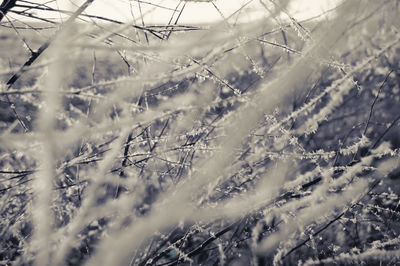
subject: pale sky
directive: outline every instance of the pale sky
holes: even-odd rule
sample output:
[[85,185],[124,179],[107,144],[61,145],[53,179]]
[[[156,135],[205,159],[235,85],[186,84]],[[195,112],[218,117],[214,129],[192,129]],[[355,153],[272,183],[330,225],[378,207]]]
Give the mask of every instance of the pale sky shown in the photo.
[[[174,12],[176,8],[180,11],[185,1],[173,0],[140,0],[140,5],[138,0],[95,0],[93,4],[88,8],[86,13],[96,15],[117,19],[121,21],[132,21],[132,13],[136,18],[140,18],[140,8],[144,18],[144,24],[164,24],[168,22],[173,14],[175,13],[174,22],[179,12]],[[236,11],[246,3],[251,2],[239,15],[240,20],[246,21],[258,18],[267,14],[265,8],[261,6],[260,0],[216,0],[212,3],[203,1],[195,1],[187,2],[184,10],[178,22],[182,24],[205,23],[215,21],[222,18],[222,16],[227,17]],[[296,18],[300,20],[317,15],[333,7],[338,4],[339,0],[293,0],[288,12]],[[63,9],[74,10],[73,5],[79,6],[85,0],[57,0],[52,4],[48,4],[54,7],[58,7]],[[263,0],[264,3],[271,5],[270,0]],[[52,17],[57,16],[53,12]],[[142,23],[139,19],[136,23]],[[41,0],[40,2],[50,2]],[[220,10],[218,11],[215,6]]]

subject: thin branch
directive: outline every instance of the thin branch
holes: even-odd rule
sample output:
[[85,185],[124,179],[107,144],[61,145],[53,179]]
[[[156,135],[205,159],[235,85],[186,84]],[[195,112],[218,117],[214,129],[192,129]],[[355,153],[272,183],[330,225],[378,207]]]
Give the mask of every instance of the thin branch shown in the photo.
[[[198,247],[187,254],[186,257],[190,258],[200,253],[210,244],[215,240],[217,239],[226,233],[230,231],[235,228],[239,221],[237,221],[226,227],[213,235],[199,245]],[[184,258],[181,258],[169,263],[166,264],[169,266],[174,266],[184,261]]]
[[373,112],[374,107],[379,96],[382,90],[382,89],[388,78],[393,71],[393,69],[392,68],[386,76],[380,87],[376,96],[370,108],[369,116],[366,123],[363,133],[363,135],[365,135],[367,131]]
[[17,0],[3,0],[2,4],[0,6],[0,22],[1,22],[3,18],[7,15],[8,11],[14,7],[15,7],[16,3]]
[[386,134],[395,126],[396,126],[397,122],[399,122],[400,120],[400,115],[398,116],[397,116],[387,128],[380,136],[375,142],[372,146],[368,153],[369,154],[371,149],[375,149]]

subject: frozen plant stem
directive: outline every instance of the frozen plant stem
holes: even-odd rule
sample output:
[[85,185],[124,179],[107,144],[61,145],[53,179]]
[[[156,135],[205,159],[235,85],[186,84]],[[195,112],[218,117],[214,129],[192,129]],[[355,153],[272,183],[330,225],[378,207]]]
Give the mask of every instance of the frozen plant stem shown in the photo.
[[[57,148],[60,144],[56,136],[56,114],[61,106],[60,92],[62,85],[62,79],[65,74],[65,60],[59,60],[49,66],[49,71],[45,85],[46,87],[43,97],[43,106],[40,112],[38,120],[38,140],[42,143],[42,147],[38,155],[38,160],[41,166],[41,170],[37,172],[35,180],[33,185],[36,198],[32,209],[34,220],[35,230],[33,240],[33,245],[36,249],[37,253],[35,264],[39,266],[52,265],[51,258],[52,236],[53,230],[52,199],[53,184],[56,173],[56,168]],[[42,53],[52,44],[49,54],[50,57],[57,57],[58,52],[68,50],[68,44],[67,33],[76,17],[80,15],[94,0],[88,0],[71,16],[65,24],[63,29],[52,39],[41,46],[38,51],[27,61],[30,66],[38,57]],[[25,72],[26,62],[23,67],[10,80],[8,86],[10,86]]]
[[62,64],[58,63],[53,64],[50,69],[46,85],[47,90],[43,95],[44,105],[41,110],[38,121],[38,126],[39,140],[42,144],[42,148],[38,155],[38,160],[41,166],[41,170],[37,172],[34,184],[36,195],[36,202],[34,206],[33,212],[35,219],[35,239],[37,242],[38,255],[36,259],[36,265],[50,265],[50,253],[53,217],[51,212],[52,202],[52,197],[53,179],[56,175],[55,171],[56,163],[55,159],[57,155],[57,148],[58,142],[55,136],[56,122],[55,114],[60,105],[59,95],[58,91],[60,87],[61,69]]

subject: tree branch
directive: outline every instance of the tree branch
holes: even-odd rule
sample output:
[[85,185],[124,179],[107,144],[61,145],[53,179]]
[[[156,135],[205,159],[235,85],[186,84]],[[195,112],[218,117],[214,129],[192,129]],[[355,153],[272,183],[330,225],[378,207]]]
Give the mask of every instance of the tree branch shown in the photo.
[[0,23],[4,17],[5,17],[9,10],[15,6],[17,1],[18,0],[3,0],[2,4],[0,6]]

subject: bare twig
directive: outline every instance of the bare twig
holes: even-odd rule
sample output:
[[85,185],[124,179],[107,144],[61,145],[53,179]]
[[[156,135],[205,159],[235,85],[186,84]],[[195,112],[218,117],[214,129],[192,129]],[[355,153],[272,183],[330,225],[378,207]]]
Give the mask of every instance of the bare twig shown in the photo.
[[[226,233],[230,231],[235,228],[235,227],[239,222],[240,220],[231,224],[213,235],[203,242],[196,248],[187,254],[186,256],[190,258],[200,253],[201,252],[210,244],[215,240],[217,239]],[[171,266],[178,265],[179,263],[184,261],[184,258],[180,258],[172,262],[167,263],[166,265]]]
[[17,0],[3,0],[1,5],[0,6],[0,22],[5,17],[9,10],[15,7]]
[[369,115],[364,129],[363,134],[364,135],[366,134],[373,112],[373,110],[377,100],[378,99],[383,87],[385,84],[388,78],[393,71],[393,69],[392,68],[386,76],[384,80],[379,88],[378,93],[377,93],[371,106],[370,109]]

